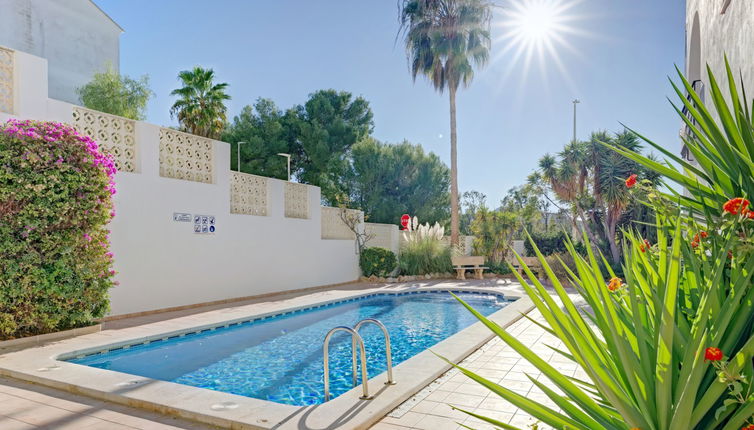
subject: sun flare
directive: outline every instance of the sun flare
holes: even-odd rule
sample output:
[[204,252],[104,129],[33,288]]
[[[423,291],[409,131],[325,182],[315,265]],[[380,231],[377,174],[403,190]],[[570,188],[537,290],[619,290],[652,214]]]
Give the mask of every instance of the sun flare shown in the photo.
[[[579,24],[585,17],[576,13],[577,6],[584,0],[510,0],[501,10],[495,21],[495,36],[492,43],[499,46],[503,49],[496,49],[493,61],[504,65],[506,72],[504,78],[515,70],[522,71],[524,77],[528,76],[533,62],[538,64],[540,73],[544,79],[551,73],[556,73],[569,82],[570,78],[563,64],[562,57],[566,51],[580,55],[571,43],[574,36],[591,36]],[[547,78],[540,81],[546,85]]]
[[516,12],[511,14],[511,26],[520,33],[521,39],[528,42],[539,42],[546,41],[552,37],[557,28],[558,22],[558,13],[557,8],[550,2],[540,1],[528,3]]

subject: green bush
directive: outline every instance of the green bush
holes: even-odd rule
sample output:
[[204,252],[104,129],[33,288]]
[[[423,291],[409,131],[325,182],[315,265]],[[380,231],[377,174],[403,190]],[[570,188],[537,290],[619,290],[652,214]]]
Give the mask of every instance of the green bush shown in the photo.
[[[556,254],[567,253],[566,242],[570,237],[568,234],[561,230],[557,231],[544,233],[530,233],[532,240],[541,253],[546,256]],[[527,240],[524,244],[527,254],[531,256],[535,255],[535,252],[531,242]],[[583,256],[586,252],[586,251],[582,243],[576,241],[574,245],[577,251]]]
[[373,248],[367,248],[362,251],[359,261],[362,272],[364,276],[370,276],[375,275],[381,277],[388,276],[395,269],[397,262],[396,255],[391,251],[384,248],[375,247]]
[[577,270],[573,256],[567,252],[562,253],[558,253],[546,256],[546,261],[552,270],[554,275],[562,282],[569,280],[569,270],[574,274]]
[[0,243],[0,338],[4,339],[38,334],[87,325],[95,318],[103,316],[108,310],[108,291],[113,285],[112,255],[109,251],[107,224],[113,215],[111,195],[115,192],[113,178],[115,170],[112,160],[100,152],[95,142],[65,125],[49,122],[19,121],[11,119],[0,127]]
[[423,238],[421,239],[408,242],[402,248],[399,255],[399,265],[401,274],[406,275],[423,275],[433,273],[447,273],[452,272],[451,249],[448,245],[439,240],[432,238]]
[[487,261],[485,264],[489,269],[490,272],[495,274],[500,275],[510,274],[511,272],[510,268],[507,262],[498,262],[498,263],[491,261]]

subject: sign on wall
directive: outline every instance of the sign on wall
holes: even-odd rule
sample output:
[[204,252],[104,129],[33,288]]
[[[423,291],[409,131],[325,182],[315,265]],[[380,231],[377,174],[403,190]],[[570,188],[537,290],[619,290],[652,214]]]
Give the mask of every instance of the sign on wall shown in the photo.
[[214,215],[202,215],[196,214],[193,215],[194,225],[194,233],[199,234],[214,234],[216,230],[216,220]]
[[189,213],[182,213],[174,212],[173,215],[173,220],[177,222],[191,222],[193,216]]

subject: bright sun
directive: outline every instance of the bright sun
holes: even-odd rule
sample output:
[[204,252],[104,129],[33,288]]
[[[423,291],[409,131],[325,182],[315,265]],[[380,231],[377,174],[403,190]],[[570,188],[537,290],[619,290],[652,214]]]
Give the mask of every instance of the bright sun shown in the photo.
[[[551,71],[557,71],[568,80],[567,72],[560,57],[566,50],[578,54],[569,41],[570,36],[584,36],[588,35],[577,22],[585,18],[574,13],[576,6],[584,0],[509,0],[501,10],[494,26],[499,30],[492,44],[501,45],[503,49],[496,49],[494,60],[503,62],[510,72],[520,69],[526,77],[533,61],[539,63],[541,73],[544,77]],[[523,63],[523,68],[518,67]]]
[[528,42],[541,42],[550,39],[556,30],[558,22],[557,10],[551,2],[541,1],[535,1],[528,3],[516,12],[511,14],[512,23],[511,24],[516,30],[520,32],[522,39]]

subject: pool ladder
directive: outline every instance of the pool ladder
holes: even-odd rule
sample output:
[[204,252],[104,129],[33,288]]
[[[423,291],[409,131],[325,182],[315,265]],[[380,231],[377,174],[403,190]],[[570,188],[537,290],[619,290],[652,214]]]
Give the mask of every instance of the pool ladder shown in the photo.
[[325,401],[329,401],[330,397],[329,386],[329,343],[331,338],[336,332],[343,331],[351,334],[352,342],[352,372],[353,386],[357,386],[357,364],[356,349],[358,345],[361,364],[361,368],[362,386],[363,394],[360,398],[364,400],[370,400],[368,388],[368,377],[366,353],[363,339],[358,332],[363,325],[371,323],[376,325],[382,330],[385,340],[387,368],[387,375],[388,379],[385,385],[393,385],[397,383],[393,380],[391,346],[390,337],[387,328],[378,319],[368,318],[359,322],[352,328],[345,326],[339,326],[330,330],[325,337],[323,346],[324,358],[324,387]]

